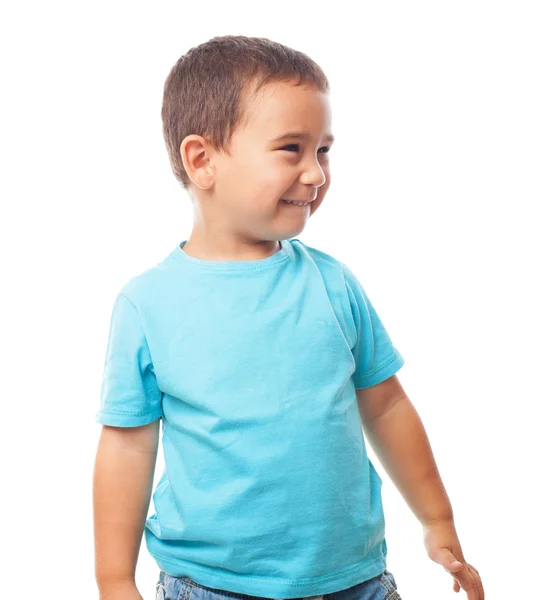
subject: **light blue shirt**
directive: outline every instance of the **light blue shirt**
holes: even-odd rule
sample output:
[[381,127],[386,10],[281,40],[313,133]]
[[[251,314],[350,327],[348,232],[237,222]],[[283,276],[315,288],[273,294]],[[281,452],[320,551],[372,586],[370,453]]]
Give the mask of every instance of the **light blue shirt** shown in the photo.
[[143,426],[161,417],[165,469],[153,493],[154,513],[147,518],[144,529],[147,548],[161,570],[175,577],[186,576],[205,586],[269,598],[295,598],[332,593],[379,575],[386,567],[386,542],[380,478],[367,455],[355,390],[375,385],[397,372],[404,363],[355,274],[343,263],[295,238],[281,241],[281,250],[265,259],[250,261],[205,261],[185,254],[182,241],[158,264],[127,281],[116,297],[111,319],[97,423],[121,427]]

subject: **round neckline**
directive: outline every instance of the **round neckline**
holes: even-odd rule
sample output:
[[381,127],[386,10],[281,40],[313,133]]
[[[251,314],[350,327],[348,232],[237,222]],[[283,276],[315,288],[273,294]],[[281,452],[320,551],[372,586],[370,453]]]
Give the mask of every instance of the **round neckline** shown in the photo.
[[186,239],[177,244],[171,253],[173,257],[186,266],[196,267],[204,270],[233,271],[252,270],[264,268],[282,262],[287,259],[291,251],[291,248],[288,240],[279,240],[280,244],[280,250],[268,257],[262,259],[235,261],[231,260],[223,261],[211,261],[197,258],[187,254],[182,247],[189,241]]

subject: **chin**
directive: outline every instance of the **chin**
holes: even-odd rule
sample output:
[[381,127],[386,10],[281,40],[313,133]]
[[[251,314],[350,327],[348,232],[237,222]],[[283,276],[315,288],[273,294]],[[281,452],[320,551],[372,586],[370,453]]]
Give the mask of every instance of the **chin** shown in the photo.
[[306,222],[303,226],[291,229],[291,230],[285,232],[284,237],[283,239],[287,239],[295,237],[297,237],[305,228]]

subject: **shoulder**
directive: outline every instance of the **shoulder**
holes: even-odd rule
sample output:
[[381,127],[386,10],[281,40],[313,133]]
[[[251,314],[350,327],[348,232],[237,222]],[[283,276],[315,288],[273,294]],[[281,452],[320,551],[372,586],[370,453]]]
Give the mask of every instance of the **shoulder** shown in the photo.
[[353,297],[349,292],[348,282],[345,273],[347,265],[331,254],[308,245],[297,239],[291,240],[295,255],[300,257],[302,262],[307,261],[311,266],[312,270],[319,273],[322,280],[323,287],[331,304],[333,311],[350,347],[355,344],[357,334],[353,316],[352,301]]
[[339,286],[348,293],[348,289],[352,290],[360,286],[358,279],[348,265],[333,255],[306,244],[296,238],[290,240],[295,253],[306,256],[309,260],[313,261],[323,277],[325,283]]
[[171,282],[175,279],[177,267],[175,261],[171,261],[168,256],[158,263],[139,272],[133,275],[121,285],[118,294],[126,297],[139,311],[141,307],[152,304],[156,300],[161,297]]
[[315,247],[306,244],[297,238],[292,238],[290,242],[295,253],[302,255],[315,262],[320,269],[334,272],[341,276],[346,265],[332,255]]

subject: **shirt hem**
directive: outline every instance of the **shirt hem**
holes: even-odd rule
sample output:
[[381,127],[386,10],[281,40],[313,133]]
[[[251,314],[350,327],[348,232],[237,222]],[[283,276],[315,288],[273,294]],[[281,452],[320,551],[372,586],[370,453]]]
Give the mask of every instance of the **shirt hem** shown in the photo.
[[375,558],[367,558],[358,564],[337,572],[313,578],[295,580],[234,574],[230,572],[221,572],[188,562],[168,558],[149,550],[150,555],[154,558],[158,566],[164,573],[178,578],[185,577],[202,586],[224,590],[236,593],[257,596],[274,599],[288,599],[327,594],[343,590],[380,575],[386,568],[386,549]]
[[95,421],[99,424],[120,427],[134,427],[146,425],[158,419],[163,418],[161,411],[153,411],[141,414],[114,412],[116,411],[98,411],[95,416]]
[[393,354],[383,363],[378,367],[369,372],[358,377],[354,376],[354,383],[355,389],[362,389],[376,385],[393,375],[405,364],[405,360],[399,351],[395,350]]

